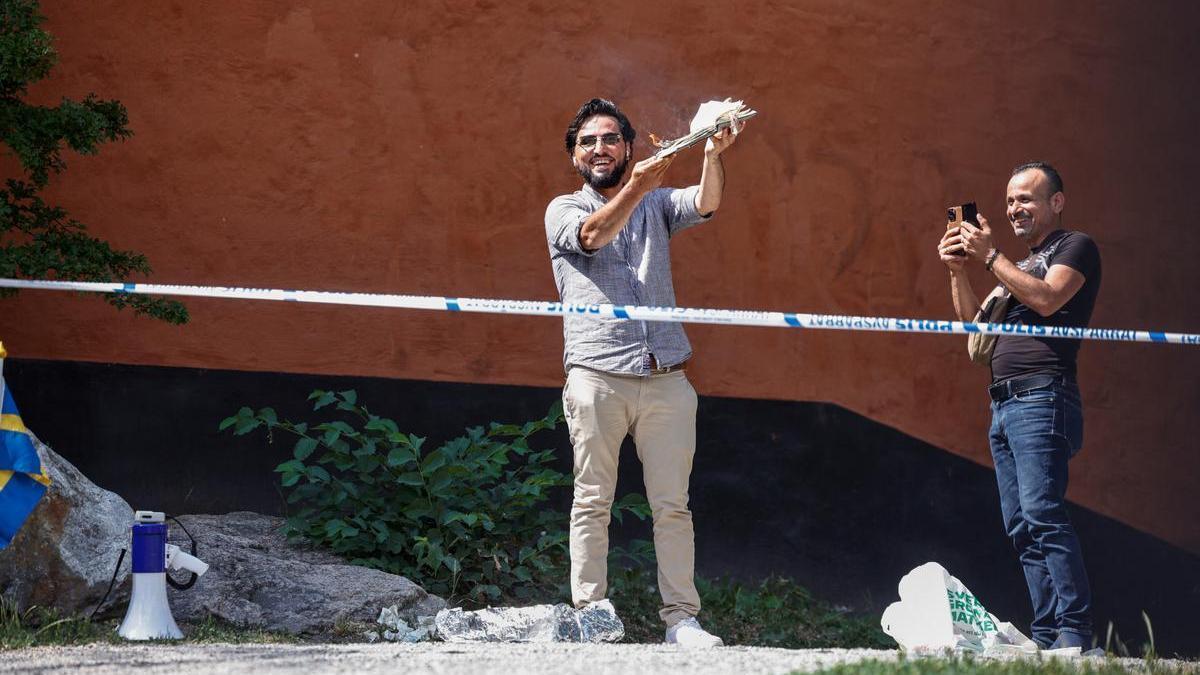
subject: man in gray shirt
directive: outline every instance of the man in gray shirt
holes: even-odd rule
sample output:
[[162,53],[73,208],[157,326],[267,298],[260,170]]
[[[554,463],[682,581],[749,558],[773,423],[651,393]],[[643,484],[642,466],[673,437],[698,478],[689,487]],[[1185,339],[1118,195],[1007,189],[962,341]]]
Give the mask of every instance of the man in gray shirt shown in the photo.
[[[626,435],[632,435],[642,464],[648,500],[652,509],[659,584],[667,642],[694,647],[720,646],[723,640],[704,631],[696,619],[701,605],[694,581],[694,532],[688,502],[688,485],[695,448],[696,393],[683,373],[692,350],[680,323],[564,317],[564,410],[574,449],[574,494],[570,526],[571,590],[576,608],[604,599],[607,591],[608,524],[615,492],[619,449]],[[610,101],[594,98],[583,105],[566,131],[565,148],[585,184],[579,191],[553,199],[546,211],[545,226],[555,280],[562,302],[675,307],[668,240],[679,231],[708,219],[720,204],[724,181],[720,154],[734,142],[739,128],[723,130],[706,143],[700,184],[683,189],[659,188],[675,155],[638,161],[624,181],[636,133],[626,116]]]

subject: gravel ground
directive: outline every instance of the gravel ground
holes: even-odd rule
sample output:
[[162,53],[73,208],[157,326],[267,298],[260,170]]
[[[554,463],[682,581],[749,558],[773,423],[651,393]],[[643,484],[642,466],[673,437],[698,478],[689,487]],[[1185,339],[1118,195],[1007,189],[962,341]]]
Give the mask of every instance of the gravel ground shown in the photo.
[[[605,675],[621,673],[686,673],[690,675],[773,674],[815,670],[841,663],[852,663],[867,659],[894,660],[899,656],[895,650],[841,649],[799,650],[752,647],[733,647],[691,651],[663,645],[602,645],[452,644],[435,642],[416,644],[279,645],[275,644],[96,645],[65,647],[46,647],[0,652],[0,673],[125,673],[129,672],[197,675],[235,673],[292,673],[314,675],[327,673],[448,674],[455,673],[521,675],[528,673]],[[1200,674],[1200,663],[1166,662]],[[1131,668],[1143,663],[1135,659],[1121,659]]]
[[367,673],[444,674],[459,673],[513,675],[530,673],[607,675],[620,673],[757,674],[785,673],[868,659],[896,659],[896,651],[857,649],[795,650],[749,647],[733,647],[705,650],[687,650],[661,645],[568,645],[423,643],[415,644],[389,644],[312,645],[253,644],[249,645],[100,645],[34,648],[0,653],[0,672],[44,673],[57,672],[84,673],[162,673],[194,675],[213,673]]

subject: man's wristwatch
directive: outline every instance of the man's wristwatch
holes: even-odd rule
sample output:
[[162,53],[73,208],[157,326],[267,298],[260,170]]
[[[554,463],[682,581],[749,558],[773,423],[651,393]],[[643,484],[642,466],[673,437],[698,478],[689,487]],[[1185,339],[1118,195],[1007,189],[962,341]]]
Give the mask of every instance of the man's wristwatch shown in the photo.
[[991,271],[994,263],[1000,253],[998,249],[993,247],[989,252],[985,260],[985,268],[989,271]]

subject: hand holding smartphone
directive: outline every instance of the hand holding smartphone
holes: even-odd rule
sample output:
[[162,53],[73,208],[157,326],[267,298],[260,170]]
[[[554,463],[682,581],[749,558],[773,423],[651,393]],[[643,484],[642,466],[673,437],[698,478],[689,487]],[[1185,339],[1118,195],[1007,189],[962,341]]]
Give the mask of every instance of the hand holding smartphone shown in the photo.
[[[961,205],[949,207],[947,211],[948,222],[947,229],[957,229],[965,222],[969,223],[973,226],[978,227],[978,216],[976,204],[972,201]],[[965,251],[959,250],[952,253],[952,255],[962,256],[966,255]]]

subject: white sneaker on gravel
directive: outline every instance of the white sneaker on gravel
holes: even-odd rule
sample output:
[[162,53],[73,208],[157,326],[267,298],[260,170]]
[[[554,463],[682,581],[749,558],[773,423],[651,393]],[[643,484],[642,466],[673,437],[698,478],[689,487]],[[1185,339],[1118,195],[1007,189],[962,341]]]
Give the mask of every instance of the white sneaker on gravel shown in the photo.
[[723,646],[723,640],[705,631],[694,617],[690,617],[679,622],[667,629],[665,639],[666,644],[675,644],[687,648],[706,648]]

